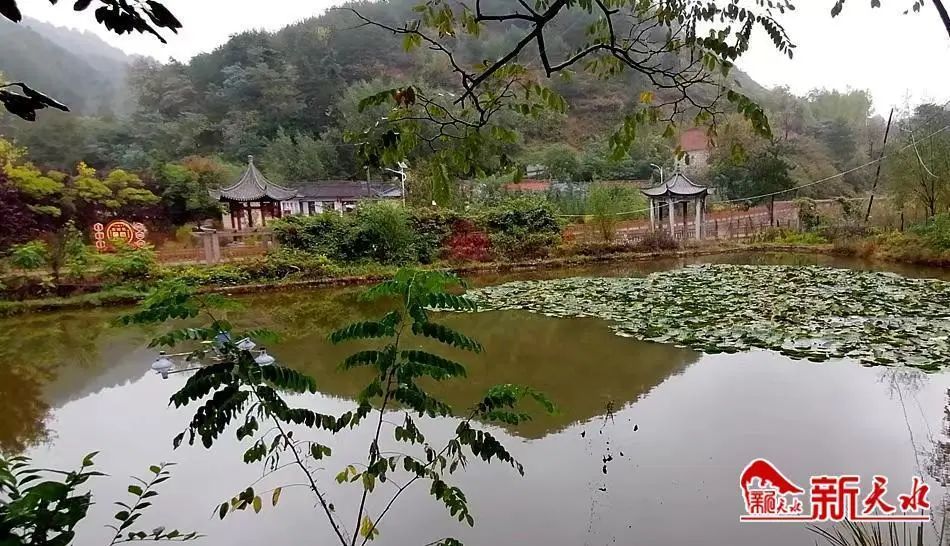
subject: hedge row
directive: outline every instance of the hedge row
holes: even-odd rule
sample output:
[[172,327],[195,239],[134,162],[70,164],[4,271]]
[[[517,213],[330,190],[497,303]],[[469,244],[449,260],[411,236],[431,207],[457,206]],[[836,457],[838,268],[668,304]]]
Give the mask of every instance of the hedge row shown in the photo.
[[397,205],[383,202],[363,205],[350,215],[328,213],[312,216],[292,216],[275,223],[274,228],[278,242],[284,247],[319,254],[342,263],[369,261],[385,264],[416,263],[426,264],[441,259],[458,262],[533,258],[547,256],[561,242],[561,226],[551,205],[541,200],[519,198],[494,207],[465,214],[445,209],[406,209]]

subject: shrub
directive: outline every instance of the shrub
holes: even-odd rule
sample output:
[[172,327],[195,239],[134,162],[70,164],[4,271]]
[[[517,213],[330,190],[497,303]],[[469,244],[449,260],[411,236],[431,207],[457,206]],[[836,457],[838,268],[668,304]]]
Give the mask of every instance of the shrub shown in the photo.
[[336,257],[341,254],[341,250],[347,243],[351,229],[352,223],[351,219],[332,212],[328,212],[312,216],[290,216],[273,223],[275,237],[279,244],[289,248],[322,254],[327,256]]
[[606,243],[612,241],[615,234],[617,223],[622,219],[630,219],[644,216],[643,210],[648,209],[648,204],[645,198],[638,189],[626,185],[608,184],[593,184],[589,191],[587,203],[588,212],[593,216],[592,221]]
[[478,222],[489,234],[492,248],[501,256],[508,259],[540,257],[545,256],[561,241],[561,228],[552,205],[543,199],[527,197],[519,197],[505,202],[482,212],[478,218]]
[[241,264],[241,269],[246,277],[252,280],[279,280],[291,278],[298,278],[307,279],[324,277],[336,273],[337,268],[330,259],[323,255],[294,250],[281,249],[270,253],[265,256]]
[[115,253],[101,255],[99,259],[102,267],[102,281],[107,284],[118,284],[131,282],[146,281],[156,276],[159,266],[154,251],[150,248],[136,248],[125,245],[117,246]]
[[832,242],[849,239],[860,239],[868,237],[874,234],[873,229],[861,224],[839,224],[820,228],[817,233],[823,238]]
[[816,202],[809,198],[802,198],[795,201],[798,206],[798,217],[800,225],[803,230],[810,231],[817,229],[822,221]]
[[541,258],[548,256],[558,243],[561,238],[548,234],[531,232],[523,230],[494,233],[489,236],[491,246],[497,255],[505,259],[510,260]]
[[31,270],[39,269],[43,267],[47,264],[49,253],[48,247],[45,242],[39,240],[36,240],[13,246],[10,258],[10,263],[15,267],[20,269]]
[[672,250],[678,250],[681,246],[671,235],[664,230],[659,230],[648,233],[634,245],[635,250],[643,252],[656,252]]
[[942,265],[946,262],[947,256],[945,252],[936,248],[923,237],[912,232],[906,233],[894,231],[880,234],[873,238],[863,241],[872,241],[874,245],[874,253],[883,258],[912,262]]
[[453,229],[453,233],[449,238],[446,244],[445,257],[454,262],[483,262],[492,260],[491,240],[485,232],[479,230],[470,220],[459,220]]
[[593,216],[593,222],[600,234],[604,242],[612,242],[616,231],[616,225],[619,219],[617,214],[621,212],[621,204],[616,200],[611,187],[599,184],[596,184],[592,186],[588,195],[588,210]]
[[865,258],[873,257],[878,251],[878,244],[872,239],[847,238],[835,240],[833,244],[833,248],[836,253]]
[[852,200],[842,196],[838,196],[835,200],[841,208],[842,216],[847,222],[852,223],[858,221],[861,217],[861,212],[857,204]]
[[934,249],[941,251],[950,250],[950,214],[941,214],[933,217],[924,223],[911,228],[911,232],[917,235],[929,246]]
[[54,281],[58,284],[60,277],[60,271],[65,267],[71,280],[80,280],[86,277],[96,257],[95,252],[88,246],[84,244],[81,234],[70,223],[60,233],[48,235],[49,242],[41,240],[36,240],[13,247],[10,258],[11,265],[20,269],[33,270],[46,268],[52,272]]
[[410,226],[409,215],[405,209],[399,205],[381,202],[363,204],[353,214],[344,216],[329,212],[313,216],[294,216],[275,222],[274,229],[277,240],[284,247],[347,262],[370,260],[382,263],[403,263],[417,260],[416,235]]
[[422,208],[420,209],[412,209],[409,214],[409,220],[411,228],[415,235],[416,252],[421,263],[431,263],[439,254],[442,248],[451,248],[450,241],[456,234],[455,225],[463,219],[458,213],[449,209],[437,208]]
[[380,202],[361,205],[352,216],[353,225],[345,248],[340,249],[342,258],[352,261],[357,261],[366,259],[382,263],[409,263],[417,260],[415,240],[416,236],[410,226],[408,213],[404,207],[393,203]]
[[491,233],[529,231],[535,233],[555,234],[559,236],[561,228],[552,205],[542,198],[530,197],[517,197],[485,210],[480,214],[480,221]]

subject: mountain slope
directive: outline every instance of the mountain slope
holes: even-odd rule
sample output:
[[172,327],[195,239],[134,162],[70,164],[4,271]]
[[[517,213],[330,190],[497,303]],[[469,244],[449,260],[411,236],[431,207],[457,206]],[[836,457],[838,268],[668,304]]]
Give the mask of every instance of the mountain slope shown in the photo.
[[29,19],[18,25],[0,18],[0,72],[7,81],[23,81],[69,105],[73,111],[83,114],[114,114],[124,95],[125,79],[128,67],[132,59],[120,50],[110,46],[93,34],[60,27]]

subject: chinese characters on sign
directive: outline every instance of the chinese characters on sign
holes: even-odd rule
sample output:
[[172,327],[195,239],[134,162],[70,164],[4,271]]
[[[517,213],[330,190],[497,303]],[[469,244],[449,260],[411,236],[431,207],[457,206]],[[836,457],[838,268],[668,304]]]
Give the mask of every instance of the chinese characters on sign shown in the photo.
[[888,495],[888,477],[877,475],[870,484],[862,484],[859,476],[853,475],[829,476],[811,476],[807,496],[807,508],[803,498],[807,491],[792,482],[767,460],[758,459],[751,462],[740,476],[740,488],[745,506],[745,513],[738,518],[743,522],[779,522],[783,521],[832,522],[848,521],[918,522],[929,521],[929,486],[919,477],[913,476],[909,488],[896,495]]
[[93,237],[95,246],[99,252],[104,252],[112,250],[116,242],[128,245],[135,248],[141,248],[147,245],[147,229],[144,224],[136,222],[132,223],[122,220],[114,220],[105,225],[101,223],[97,223],[93,225]]

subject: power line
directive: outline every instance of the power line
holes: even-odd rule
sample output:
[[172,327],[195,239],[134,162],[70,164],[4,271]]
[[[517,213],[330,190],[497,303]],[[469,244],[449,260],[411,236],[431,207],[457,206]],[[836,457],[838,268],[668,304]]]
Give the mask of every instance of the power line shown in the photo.
[[[831,176],[784,190],[743,198],[724,201],[720,203],[726,203],[742,201],[783,194],[803,188],[812,186],[838,178],[857,171],[880,162],[887,158],[901,153],[913,147],[913,144],[909,144],[888,155],[882,155],[877,159],[873,160],[854,168],[843,171]],[[929,138],[949,129],[950,125],[947,125],[923,138]]]
[[[804,188],[809,187],[836,179],[878,163],[889,157],[899,154],[915,146],[911,143],[889,154],[881,156],[877,159],[872,160],[859,166],[840,172],[834,175],[817,180],[787,189],[768,193],[722,201],[716,203],[732,203],[746,201],[788,193]],[[610,214],[616,216],[629,215],[644,212],[648,212],[650,208],[649,208]],[[950,129],[950,125],[947,125],[922,138],[929,138]],[[585,217],[591,215],[565,215],[563,214],[558,217]],[[690,200],[680,200],[672,203],[675,205]]]

